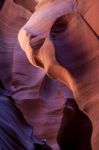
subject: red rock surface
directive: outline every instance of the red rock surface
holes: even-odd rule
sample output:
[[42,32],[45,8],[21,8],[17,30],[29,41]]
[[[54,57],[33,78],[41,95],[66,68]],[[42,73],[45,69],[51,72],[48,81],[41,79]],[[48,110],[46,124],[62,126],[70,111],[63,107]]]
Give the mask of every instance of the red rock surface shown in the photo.
[[[34,1],[29,1],[23,0],[16,0],[17,5],[11,0],[6,0],[3,7],[0,12],[0,67],[2,71],[0,71],[0,79],[8,90],[12,92],[18,106],[23,113],[27,121],[33,126],[34,132],[38,137],[47,139],[49,144],[57,150],[56,143],[57,134],[60,126],[64,104],[67,97],[71,98],[75,97],[80,109],[89,116],[92,122],[93,127],[92,144],[92,150],[98,150],[99,144],[99,128],[98,124],[99,116],[99,101],[98,103],[99,93],[98,91],[99,87],[99,73],[98,69],[99,65],[99,59],[98,61],[99,53],[99,12],[98,10],[99,6],[99,0],[92,0],[88,1],[82,0],[78,0],[78,4],[76,1],[66,1],[69,2],[65,9],[64,0],[62,5],[62,0],[54,1],[48,4],[48,1],[40,2],[36,8],[37,14],[30,12],[34,12],[34,8],[36,4]],[[17,39],[18,33],[22,26],[26,28],[27,34],[26,41],[23,40],[20,47]],[[30,51],[27,51],[27,48],[23,46],[27,40],[31,43],[32,48],[37,48],[31,51],[31,48],[29,44]],[[63,66],[62,70],[54,65],[53,60],[57,61]],[[31,65],[28,60],[29,59],[32,64],[40,67],[43,66],[43,69],[39,69]],[[56,79],[57,81],[50,79],[45,74],[45,72]],[[48,39],[44,41],[42,49],[42,44],[40,40],[41,38]],[[59,17],[64,14],[64,16],[56,21],[57,17]],[[69,89],[62,84],[64,83],[71,89]],[[40,22],[38,23],[37,17],[40,18]],[[21,46],[24,49],[25,53],[21,50]],[[51,38],[51,42],[49,39],[49,34]],[[62,83],[58,82],[58,80],[64,82]],[[48,69],[49,66],[51,66],[49,71]],[[31,15],[33,17],[29,20]],[[26,55],[29,57],[27,59]],[[47,12],[46,14],[44,10]],[[40,43],[40,47],[38,47]],[[37,37],[33,36],[36,35]]]
[[[92,142],[92,146],[93,150],[97,150],[99,141],[98,135],[99,133],[99,128],[98,123],[99,115],[98,111],[99,107],[99,103],[98,99],[99,95],[98,89],[99,85],[99,73],[98,69],[99,63],[98,59],[99,55],[99,20],[98,22],[99,14],[98,10],[99,6],[99,0],[92,1],[94,0],[88,1],[79,1],[81,0],[75,1],[64,1],[57,0],[59,1],[49,1],[44,3],[40,2],[35,12],[26,24],[22,28],[19,33],[19,41],[22,48],[26,53],[27,57],[32,65],[38,66],[44,69],[47,74],[56,80],[66,84],[72,92],[81,110],[85,112],[90,118],[92,122],[93,126]],[[53,31],[51,32],[52,25],[57,18],[63,16],[64,15],[64,19],[66,23],[64,32],[57,32],[62,26],[53,25]],[[44,44],[40,45],[40,39],[45,39]],[[38,44],[40,47],[38,49]]]

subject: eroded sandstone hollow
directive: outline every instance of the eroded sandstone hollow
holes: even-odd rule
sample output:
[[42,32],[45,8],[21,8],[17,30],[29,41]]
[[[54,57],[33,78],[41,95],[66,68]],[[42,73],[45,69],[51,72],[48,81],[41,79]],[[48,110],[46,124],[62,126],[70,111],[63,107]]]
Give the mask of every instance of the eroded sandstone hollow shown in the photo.
[[[99,127],[98,123],[99,117],[99,58],[99,13],[99,0],[93,0],[88,1],[84,0],[5,0],[1,0],[0,3],[0,81],[13,98],[18,108],[22,113],[26,121],[33,129],[33,136],[42,141],[42,140],[50,146],[54,150],[98,150],[99,146]],[[23,150],[33,150],[28,147]],[[2,86],[0,82],[0,90]],[[47,148],[43,148],[43,150],[47,150]],[[22,149],[20,145],[20,150]]]

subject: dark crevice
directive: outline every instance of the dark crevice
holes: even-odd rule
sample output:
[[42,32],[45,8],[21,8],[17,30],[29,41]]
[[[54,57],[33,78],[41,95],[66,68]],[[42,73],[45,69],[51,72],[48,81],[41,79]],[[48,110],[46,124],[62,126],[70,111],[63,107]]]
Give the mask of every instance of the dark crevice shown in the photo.
[[5,0],[0,0],[0,10],[1,10],[4,4]]

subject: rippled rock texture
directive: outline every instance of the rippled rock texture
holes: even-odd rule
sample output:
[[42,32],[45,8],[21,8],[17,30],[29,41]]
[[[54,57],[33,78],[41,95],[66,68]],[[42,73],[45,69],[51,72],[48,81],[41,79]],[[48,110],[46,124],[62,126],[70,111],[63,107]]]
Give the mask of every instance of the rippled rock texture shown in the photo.
[[[74,1],[76,0],[56,0],[52,1],[50,0],[46,1],[41,0],[39,3],[31,0],[5,0],[5,2],[0,0],[0,7],[2,8],[0,12],[0,67],[2,71],[0,71],[0,78],[6,88],[13,93],[13,98],[15,99],[18,106],[23,113],[27,121],[33,126],[34,132],[39,138],[46,138],[54,150],[58,150],[56,143],[57,136],[61,121],[66,97],[67,98],[75,98],[80,109],[89,116],[93,126],[92,143],[92,150],[98,150],[99,144],[99,128],[98,124],[99,114],[98,90],[99,84],[99,73],[98,69],[99,61],[98,59],[99,55],[99,20],[98,22],[99,14],[99,4],[98,0],[91,0],[87,2],[83,0]],[[69,108],[67,105],[65,109],[67,113],[65,116],[66,128],[68,123],[72,120],[72,122],[68,128],[64,132],[67,137],[62,136],[63,140],[68,139],[69,132],[72,138],[71,128],[73,131],[73,135],[76,135],[79,139],[79,130],[83,128],[87,129],[91,128],[90,122],[84,114],[78,115],[80,112],[77,107],[71,104]],[[91,130],[86,133],[84,129],[85,134],[80,135],[82,145],[89,145],[88,147],[79,146],[78,150],[90,150],[90,136]],[[64,142],[60,142],[61,147],[64,148]],[[78,127],[77,133],[75,133],[76,123]],[[68,116],[68,110],[72,110],[71,111]],[[86,135],[88,135],[88,142],[86,139]],[[73,120],[74,115],[77,118]],[[20,41],[18,43],[17,37]],[[89,143],[86,144],[85,140]],[[78,111],[74,113],[76,109]],[[71,137],[69,141],[72,141]],[[73,137],[73,143],[75,141]],[[68,142],[65,148],[67,148]]]
[[[88,2],[84,1],[71,1],[67,0],[67,1],[63,0],[63,1],[57,0],[59,1],[40,1],[36,10],[26,24],[21,29],[18,36],[21,47],[25,52],[31,64],[39,67],[44,69],[44,70],[50,77],[67,85],[72,92],[81,110],[87,113],[92,122],[93,127],[92,142],[92,146],[93,150],[98,150],[99,140],[99,128],[98,124],[99,114],[98,110],[99,108],[99,103],[98,99],[99,95],[98,89],[99,85],[99,73],[98,69],[99,63],[98,56],[99,58],[99,29],[98,20],[99,14],[98,10],[99,6],[99,1],[97,0]],[[54,24],[57,18],[64,16],[62,20],[65,27],[64,31],[60,31],[62,27]]]

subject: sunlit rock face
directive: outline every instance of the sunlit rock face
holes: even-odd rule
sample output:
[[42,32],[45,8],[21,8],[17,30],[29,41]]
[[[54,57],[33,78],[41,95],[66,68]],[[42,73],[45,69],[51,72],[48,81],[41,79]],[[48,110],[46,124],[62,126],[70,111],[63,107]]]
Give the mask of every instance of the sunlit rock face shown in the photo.
[[[92,1],[94,0],[88,1],[83,1],[77,0],[79,1],[47,1],[43,4],[39,4],[35,12],[26,24],[22,28],[19,33],[19,40],[21,47],[25,52],[31,64],[39,67],[43,68],[46,73],[53,78],[64,83],[71,89],[76,100],[80,108],[86,113],[87,113],[91,120],[93,125],[92,146],[93,150],[97,150],[99,146],[99,132],[96,132],[96,130],[99,131],[98,121],[99,117],[99,112],[98,114],[99,106],[99,91],[98,93],[99,87],[99,73],[98,69],[99,63],[98,56],[99,58],[99,27],[98,23],[99,13],[98,9],[99,7],[99,0]],[[62,16],[65,15],[64,19],[65,21],[65,28],[64,32],[58,32],[56,31],[62,27],[60,26],[54,26],[57,18]],[[39,42],[41,38],[45,38],[45,42],[38,48]],[[41,67],[38,62],[41,62]],[[39,23],[43,20],[42,24]],[[59,8],[61,4],[61,10]],[[24,38],[21,39],[22,35]],[[32,43],[32,47],[30,44]],[[48,58],[46,62],[46,58]],[[52,33],[51,31],[52,28]],[[32,41],[31,40],[32,37]]]
[[[98,113],[99,109],[98,97],[99,80],[98,72],[99,62],[98,58],[99,56],[99,29],[98,22],[99,14],[98,12],[99,4],[98,0],[92,1],[85,1],[78,0],[78,4],[76,1],[67,1],[71,2],[70,5],[66,5],[66,12],[60,5],[60,3],[62,7],[62,0],[52,3],[54,1],[44,1],[44,3],[39,3],[35,10],[39,12],[37,15],[41,22],[38,23],[36,16],[29,20],[30,17],[34,11],[35,3],[34,1],[26,1],[16,0],[15,3],[11,0],[6,0],[0,13],[0,68],[3,70],[0,73],[0,78],[3,82],[6,88],[10,91],[10,84],[12,81],[12,90],[13,96],[19,108],[20,108],[28,122],[33,126],[34,132],[38,137],[47,139],[49,144],[53,147],[56,143],[56,139],[62,116],[62,111],[64,106],[65,98],[68,97],[72,98],[73,96],[71,91],[65,88],[63,84],[48,78],[45,74],[46,69],[41,66],[46,66],[52,59],[53,54],[55,54],[54,57],[65,69],[67,69],[70,76],[68,79],[73,79],[74,83],[72,87],[73,93],[76,98],[77,102],[82,110],[88,114],[91,119],[94,128],[94,132],[92,138],[92,144],[93,150],[98,150],[99,145],[99,137],[98,133],[99,129],[98,122],[99,117]],[[40,61],[36,61],[36,66],[41,67],[40,69],[33,67],[34,63],[34,56],[30,54],[30,50],[26,54],[22,51],[17,38],[19,30],[24,26],[27,27],[27,31],[31,31],[27,34],[28,36],[30,32],[32,36],[31,44],[38,48],[35,52],[35,56],[39,56]],[[62,81],[66,84],[68,83],[69,87],[71,87],[71,80],[67,80],[67,76],[66,71],[59,71],[57,69],[51,71],[51,75],[54,75],[54,78],[58,80],[60,76]],[[45,51],[41,50],[42,45],[38,39],[41,40],[37,37],[36,43],[33,37],[36,37],[37,33],[43,33],[38,37],[42,37],[45,39],[50,37],[51,41],[51,45],[53,49],[50,49],[48,42]],[[57,10],[59,9],[60,13],[57,12],[59,11],[55,11],[56,4],[57,2]],[[42,12],[47,12],[42,19]],[[61,13],[60,8],[64,10],[61,17]],[[30,64],[28,60],[29,58],[33,65]],[[26,21],[31,26],[27,26]],[[57,20],[57,16],[61,18]],[[52,13],[48,15],[49,11],[48,10]],[[25,56],[28,54],[28,58]],[[43,20],[43,25],[41,24]],[[40,66],[39,64],[44,64]],[[46,20],[46,16],[48,17]],[[76,86],[76,90],[74,90]],[[26,51],[25,49],[22,50]]]
[[[3,71],[0,71],[0,78],[7,89],[12,92],[13,96],[14,100],[15,99],[18,106],[23,113],[28,122],[32,125],[34,130],[33,130],[35,135],[42,139],[46,138],[49,144],[54,147],[56,143],[57,134],[59,129],[62,116],[65,99],[66,95],[72,97],[72,93],[68,90],[66,90],[66,91],[69,91],[65,94],[65,88],[62,84],[57,83],[57,82],[50,79],[46,76],[44,71],[40,69],[38,69],[32,66],[29,62],[25,54],[21,49],[18,42],[17,37],[19,31],[22,26],[27,22],[31,15],[31,8],[28,7],[28,11],[25,7],[23,2],[22,4],[20,0],[20,4],[19,6],[19,1],[13,2],[13,0],[6,0],[1,10],[0,15],[0,67]],[[35,9],[33,8],[32,12]],[[34,3],[33,1],[33,5],[34,7]],[[11,85],[11,89],[10,88]]]

